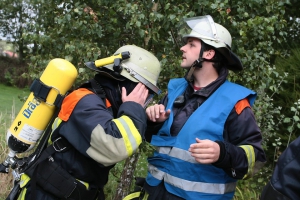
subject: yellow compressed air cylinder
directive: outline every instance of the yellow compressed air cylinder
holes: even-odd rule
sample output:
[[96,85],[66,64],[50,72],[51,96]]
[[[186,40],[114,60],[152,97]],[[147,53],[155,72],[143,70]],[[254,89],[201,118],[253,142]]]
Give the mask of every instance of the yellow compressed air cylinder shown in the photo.
[[9,129],[7,133],[7,143],[10,150],[15,153],[23,153],[32,149],[45,130],[55,111],[55,107],[54,103],[56,99],[59,94],[63,96],[70,89],[74,82],[78,74],[75,66],[68,61],[60,58],[55,58],[49,62],[46,68],[42,74],[40,78],[40,82],[48,87],[49,92],[47,96],[44,100],[34,95],[35,93],[32,91]]

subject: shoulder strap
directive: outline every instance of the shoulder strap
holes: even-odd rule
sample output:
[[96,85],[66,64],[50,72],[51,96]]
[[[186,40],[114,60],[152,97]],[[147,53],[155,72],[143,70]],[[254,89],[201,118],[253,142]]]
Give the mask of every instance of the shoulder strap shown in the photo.
[[[81,88],[85,88],[91,91],[95,94],[100,98],[107,104],[107,101],[106,94],[102,86],[94,79],[91,79],[87,82],[86,82],[80,86],[78,87]],[[106,107],[110,107],[110,102],[109,105]]]
[[72,147],[70,143],[65,139],[61,137],[60,137],[54,141],[53,142],[53,143],[46,148],[36,160],[32,165],[25,170],[25,174],[26,172],[31,178],[32,174],[30,174],[34,171],[36,166],[43,161],[49,158],[49,156],[50,156],[56,152],[64,152],[68,150]]
[[109,111],[110,110],[112,112],[111,104],[106,97],[106,94],[103,88],[95,79],[91,79],[90,81],[93,92],[102,99]]
[[105,102],[106,95],[104,89],[102,87],[96,80],[92,79],[90,81],[92,89],[95,93],[96,94]]

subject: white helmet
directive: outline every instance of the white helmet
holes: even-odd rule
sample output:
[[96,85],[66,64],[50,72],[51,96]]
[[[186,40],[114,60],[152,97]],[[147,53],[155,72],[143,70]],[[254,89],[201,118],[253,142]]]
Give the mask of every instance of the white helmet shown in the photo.
[[238,57],[231,50],[231,46],[232,40],[231,36],[229,32],[226,28],[219,24],[214,22],[210,14],[205,16],[201,16],[190,18],[185,19],[178,32],[178,36],[183,40],[184,44],[190,36],[201,40],[205,43],[214,47],[225,57],[228,62],[227,68],[235,71],[243,69],[242,63]]
[[157,82],[161,69],[160,63],[154,55],[148,51],[144,49],[134,45],[125,45],[120,48],[116,51],[114,55],[121,54],[128,51],[128,55],[125,59],[121,59],[120,67],[120,71],[116,71],[113,64],[104,65],[103,67],[116,73],[111,73],[107,70],[103,70],[101,66],[96,66],[97,61],[85,63],[87,67],[88,67],[98,72],[117,80],[121,81],[125,78],[130,80],[134,82],[140,82],[142,83],[151,90],[158,94],[162,91],[157,87]]

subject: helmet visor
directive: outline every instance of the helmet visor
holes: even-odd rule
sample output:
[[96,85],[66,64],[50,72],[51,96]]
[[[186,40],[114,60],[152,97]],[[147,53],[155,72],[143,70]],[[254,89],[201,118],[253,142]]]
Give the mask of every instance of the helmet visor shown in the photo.
[[130,76],[142,83],[149,89],[156,93],[156,94],[160,94],[161,92],[161,90],[155,85],[149,81],[133,69],[138,67],[133,63],[127,62],[129,63],[122,63],[123,70],[126,70]]
[[183,19],[183,20],[177,32],[176,42],[181,46],[186,44],[186,41],[188,37],[194,37],[200,39],[205,39],[214,41],[219,42],[220,40],[217,34],[217,30],[214,21],[210,15],[205,15],[207,16],[200,16],[191,18]]

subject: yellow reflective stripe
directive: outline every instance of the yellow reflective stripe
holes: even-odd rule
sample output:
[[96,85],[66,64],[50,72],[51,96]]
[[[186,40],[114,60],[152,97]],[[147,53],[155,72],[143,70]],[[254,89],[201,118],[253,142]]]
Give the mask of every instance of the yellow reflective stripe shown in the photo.
[[85,186],[88,191],[89,188],[89,183],[82,181],[78,179],[75,180],[77,180]]
[[30,181],[30,177],[26,174],[23,173],[21,176],[20,181],[20,188],[22,188]]
[[[54,121],[52,125],[52,130],[51,134],[52,136],[53,131],[59,126],[62,121],[62,118],[61,120],[58,116]],[[51,144],[52,144],[51,138],[51,135],[48,140],[48,143]]]
[[[130,200],[135,198],[140,197],[141,193],[142,192],[136,192],[128,195],[124,198],[122,199],[125,200]],[[145,192],[144,195],[141,200],[147,200],[149,195],[149,194]]]
[[30,180],[30,177],[27,175],[23,173],[21,176],[19,184],[20,184],[20,188],[22,188],[22,190],[19,195],[17,199],[18,200],[25,200],[25,196],[27,191],[27,188],[25,187]]
[[254,149],[252,145],[241,145],[240,147],[245,151],[248,161],[248,170],[247,174],[242,178],[244,179],[249,178],[251,177],[253,173],[253,169],[255,164],[255,154]]
[[123,116],[117,119],[113,119],[114,122],[118,128],[124,140],[125,144],[125,146],[128,156],[130,156],[133,154],[134,150],[136,150],[141,143],[142,141],[142,139],[137,129],[134,124],[130,118],[126,116]]
[[62,121],[58,116],[54,121],[52,125],[52,130],[54,130],[59,126]]
[[141,192],[137,192],[133,193],[129,195],[128,195],[124,198],[122,199],[125,200],[129,200],[139,197]]
[[27,191],[27,188],[23,188],[20,194],[19,195],[17,200],[25,200],[25,196]]
[[142,200],[147,200],[149,196],[149,194],[145,192],[144,197],[143,196]]

